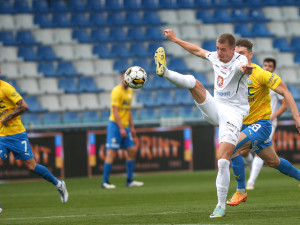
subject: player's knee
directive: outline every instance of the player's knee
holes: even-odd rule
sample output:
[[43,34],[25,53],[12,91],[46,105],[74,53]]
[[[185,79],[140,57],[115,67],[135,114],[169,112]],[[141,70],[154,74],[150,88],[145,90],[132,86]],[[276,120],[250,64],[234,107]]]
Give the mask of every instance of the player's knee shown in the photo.
[[267,159],[269,160],[265,160],[266,164],[270,167],[273,168],[277,168],[279,166],[280,162],[279,158],[278,160],[276,159]]

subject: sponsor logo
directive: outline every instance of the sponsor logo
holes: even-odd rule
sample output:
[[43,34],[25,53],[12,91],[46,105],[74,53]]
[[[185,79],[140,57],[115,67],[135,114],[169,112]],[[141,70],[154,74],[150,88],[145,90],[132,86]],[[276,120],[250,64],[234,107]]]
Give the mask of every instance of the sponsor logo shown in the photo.
[[215,94],[219,96],[230,96],[231,93],[228,91],[229,92],[225,92],[215,91]]
[[217,81],[217,85],[220,87],[224,86],[223,85],[224,80],[223,77],[219,76],[218,75]]
[[228,67],[222,66],[220,66],[224,69],[228,69]]
[[271,83],[273,79],[275,76],[273,73],[269,79],[268,83]]

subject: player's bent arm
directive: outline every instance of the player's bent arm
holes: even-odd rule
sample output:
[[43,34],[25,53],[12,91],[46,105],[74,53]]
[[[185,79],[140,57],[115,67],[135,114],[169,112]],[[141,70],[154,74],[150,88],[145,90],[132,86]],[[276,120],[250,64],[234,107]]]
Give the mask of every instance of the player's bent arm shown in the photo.
[[165,31],[164,29],[164,35],[171,41],[179,45],[192,54],[193,54],[204,59],[206,59],[206,55],[209,51],[206,50],[196,45],[182,40],[177,37],[174,31],[170,29],[166,29]]
[[28,106],[24,99],[19,100],[16,104],[16,106],[14,110],[8,115],[2,118],[1,123],[5,126],[7,126],[8,121],[11,119],[16,117],[20,115],[26,111],[28,110]]
[[276,111],[272,114],[270,120],[271,118],[271,122],[272,121],[276,118],[280,116],[281,114],[287,110],[287,104],[285,99],[282,99],[281,101],[281,105],[278,109],[277,111]]
[[124,129],[124,128],[121,122],[119,114],[119,107],[115,106],[112,106],[113,110],[113,114],[114,114],[115,121],[120,129]]

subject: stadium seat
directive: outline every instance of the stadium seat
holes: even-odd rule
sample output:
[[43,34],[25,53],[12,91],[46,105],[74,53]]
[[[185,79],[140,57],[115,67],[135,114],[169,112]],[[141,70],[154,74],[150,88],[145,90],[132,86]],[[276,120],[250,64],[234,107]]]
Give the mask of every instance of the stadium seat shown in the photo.
[[31,9],[27,0],[15,0],[14,3],[14,9],[15,13],[31,13],[32,11],[32,9]]
[[41,60],[46,60],[50,61],[55,60],[61,60],[61,58],[56,56],[53,50],[52,46],[39,46],[37,50],[37,57]]
[[60,112],[64,110],[63,108],[62,108],[57,95],[44,95],[39,97],[42,107],[47,108],[48,111],[51,112]]
[[282,11],[280,7],[270,7],[272,6],[263,8],[263,11],[266,18],[271,20],[272,21],[285,21],[283,20]]
[[109,118],[110,114],[110,111],[108,110],[102,110],[100,116],[100,121],[104,121],[107,122]]
[[159,106],[159,105],[156,100],[156,96],[155,98],[151,91],[144,91],[139,93],[138,92],[137,100],[138,102],[143,104],[144,106],[149,107],[154,107]]
[[119,0],[105,0],[105,6],[107,10],[123,10],[123,6]]
[[20,58],[18,58],[18,48],[14,47],[3,47],[1,48],[0,61],[4,62],[2,61],[20,61]]
[[178,6],[179,8],[190,9],[194,9],[195,7],[194,0],[180,0],[182,1],[177,1]]
[[177,12],[178,11],[172,10],[160,10],[159,12],[158,10],[159,16],[161,21],[166,23],[170,25],[173,24],[180,24],[179,18]]
[[[288,21],[290,20],[295,21],[299,20],[300,15],[299,14],[299,7],[292,7],[284,5],[282,5],[287,7],[281,7],[282,16],[284,20]],[[299,6],[300,4],[300,3],[298,4]]]
[[285,38],[277,38],[273,40],[273,47],[280,50],[282,52],[290,52],[294,50],[290,45],[287,39]]
[[183,89],[179,89],[174,92],[174,104],[177,105],[191,105],[195,104],[193,98],[189,92],[189,91]]
[[104,13],[100,13],[99,12],[95,13],[91,13],[89,19],[89,24],[92,26],[106,26],[107,24],[106,17]]
[[81,0],[71,0],[73,1],[69,1],[69,5],[70,3],[69,7],[71,11],[82,12],[86,10],[85,3],[85,1]]
[[69,11],[67,4],[67,2],[63,0],[54,0],[56,1],[51,1],[51,8],[53,11],[54,12],[64,12],[64,13],[68,11]]
[[268,22],[271,20],[267,18],[264,15],[264,13],[262,9],[258,8],[253,8],[249,9],[249,18],[254,22]]
[[162,79],[161,77],[155,76],[153,79],[153,88],[158,89],[170,89],[177,88],[174,84],[170,82],[166,79]]
[[143,28],[139,27],[131,27],[133,28],[129,28],[128,33],[128,38],[132,41],[143,41],[147,40],[145,36]]
[[249,2],[249,4],[250,6],[261,7],[266,5],[266,1],[264,0],[253,0]]
[[38,25],[42,28],[51,28],[56,26],[53,24],[49,14],[45,14],[43,13],[41,14],[35,14],[34,17],[34,23]]
[[[95,74],[108,75],[112,75],[116,72],[113,67],[114,63],[114,60],[108,59],[99,59],[94,61],[94,68]],[[105,68],[105,73],[103,72],[103,68]],[[97,83],[99,87],[99,83]]]
[[71,17],[71,24],[74,26],[85,27],[90,26],[90,24],[89,20],[86,15],[85,13],[73,13]]
[[177,115],[180,117],[186,118],[190,118],[195,116],[195,113],[192,107],[188,106],[179,106],[181,107],[177,107]]
[[145,10],[156,10],[160,9],[159,0],[143,0],[141,4],[142,4],[142,8]]
[[200,27],[198,25],[194,25],[186,24],[188,25],[181,26],[181,31],[183,40],[184,39],[199,39],[200,33],[198,28]]
[[41,107],[40,103],[39,102],[37,97],[35,96],[25,96],[23,97],[26,102],[27,103],[29,112],[33,112],[40,113],[48,111],[45,108]]
[[152,56],[153,54],[153,52],[149,53],[146,48],[144,44],[145,43],[132,43],[130,46],[130,51],[128,52],[132,53],[133,56],[138,57],[145,57]]
[[141,109],[139,110],[139,114],[138,119],[143,120],[153,120],[158,118],[154,109],[153,108],[150,108],[146,109]]
[[83,113],[82,111],[81,119],[83,123],[92,123],[99,122],[100,118],[99,120],[98,112],[96,111],[84,111]]
[[42,92],[38,85],[37,79],[33,78],[26,78],[24,79],[18,79],[17,82],[19,87],[29,95],[38,95],[42,94]]
[[146,22],[144,22],[140,12],[136,11],[131,11],[133,12],[127,12],[125,18],[126,24],[135,25],[146,25]]
[[288,88],[293,96],[295,100],[300,100],[300,89],[298,85],[288,85]]
[[100,92],[103,90],[100,88],[98,88],[93,78],[94,77],[81,77],[80,79],[79,77],[78,84],[78,88],[80,91],[81,92]]
[[55,27],[63,27],[61,28],[67,27],[65,28],[69,27],[73,27],[74,25],[70,20],[69,16],[67,14],[63,13],[54,13],[53,16],[52,23],[53,23]]
[[108,36],[107,31],[105,28],[100,28],[96,29],[93,29],[91,33],[91,38],[95,41],[101,42],[105,42],[112,41],[112,39]]
[[25,31],[18,31],[16,35],[16,41],[17,41],[19,45],[36,45],[40,44],[40,43],[36,41],[31,31],[27,30]]
[[74,57],[77,59],[92,59],[97,58],[95,57],[97,56],[93,55],[92,50],[93,46],[89,44],[82,44],[80,45],[75,45],[74,48]]
[[38,68],[38,72],[42,74],[44,74],[45,77],[53,77],[60,76],[57,73],[53,63],[51,62],[41,62],[40,64],[39,62]]
[[115,57],[128,58],[133,56],[133,53],[130,51],[128,49],[126,45],[127,44],[120,43],[116,43],[118,44],[113,44],[112,46],[111,53],[113,57]]
[[166,39],[163,35],[163,33],[159,27],[148,27],[146,28],[146,32],[145,34],[146,38],[150,39],[151,41],[151,39],[155,41],[159,41],[166,40]]
[[26,61],[38,61],[41,59],[36,55],[34,47],[30,46],[21,46],[20,48],[19,46],[18,53],[18,57],[20,57],[24,59]]
[[54,45],[54,48],[56,55],[64,60],[73,60],[77,59],[74,54],[74,52],[73,45],[61,44],[56,44],[58,45]]
[[44,113],[42,116],[42,118],[43,124],[48,125],[56,124],[60,124],[61,123],[61,119],[59,114],[57,113],[51,112],[53,113]]
[[81,92],[78,88],[77,82],[76,82],[74,78],[69,77],[67,78],[60,78],[59,81],[59,88],[63,90],[67,93],[81,93]]
[[87,0],[87,9],[91,11],[102,11],[106,10],[105,6],[106,5],[102,4],[102,0]]
[[5,63],[1,63],[1,70],[2,74],[1,74],[2,76],[9,77],[11,79],[19,78],[23,76],[21,75],[20,74],[18,70],[18,63],[12,62],[7,62]]
[[159,0],[159,4],[160,8],[165,9],[178,9],[179,7],[179,5],[178,5],[176,0]]
[[124,59],[122,60],[115,60],[113,65],[113,69],[120,72],[125,71],[130,67],[128,60]]
[[156,93],[156,101],[159,107],[160,106],[167,106],[174,105],[174,100],[172,94],[169,90],[167,90],[161,89],[163,90],[158,90]]
[[92,110],[96,110],[100,109],[99,101],[97,95],[94,93],[83,93],[79,95],[79,97],[80,103],[84,110],[85,109]]
[[15,29],[14,16],[10,15],[0,15],[0,29],[7,30]]
[[300,36],[300,23],[297,21],[291,21],[285,24],[286,26],[286,35],[291,36]]
[[17,41],[16,40],[12,31],[0,31],[0,42],[4,43],[3,44],[3,45],[14,46],[18,45]]
[[254,35],[248,25],[249,24],[237,24],[236,26],[235,24],[234,31],[235,33],[247,38],[254,37]]
[[233,8],[231,15],[232,19],[236,22],[250,22],[253,20],[249,18],[247,13],[245,9],[241,8],[235,8],[234,10]]
[[273,38],[255,38],[254,40],[255,52],[258,53],[266,52],[269,53],[277,51],[273,48]]
[[79,123],[80,121],[79,116],[77,112],[63,112],[62,115],[62,122],[65,124],[72,124]]
[[31,77],[40,78],[41,76],[42,75],[38,73],[37,64],[36,62],[21,62],[23,63],[18,63],[19,76],[26,77]]
[[205,73],[195,73],[197,74],[193,74],[197,80],[199,80],[202,84],[206,86],[210,85],[209,81],[208,81]]
[[298,64],[300,64],[300,53],[298,53],[294,55],[294,62]]
[[41,120],[39,114],[37,113],[24,113],[21,118],[22,122],[25,126],[39,125],[41,124]]
[[184,73],[192,72],[189,68],[188,69],[183,58],[171,58],[170,62],[169,63],[169,68],[180,73],[186,74]]
[[38,28],[36,27],[38,26],[34,25],[33,20],[33,14],[18,14],[16,15],[15,16],[15,28],[20,29],[33,29]]
[[81,43],[89,43],[93,42],[93,40],[89,35],[88,31],[85,29],[75,29],[77,30],[73,30],[72,37],[74,39],[80,42]]
[[113,58],[113,55],[111,53],[110,48],[108,44],[98,44],[93,47],[93,54],[97,55],[98,56],[101,58]]
[[147,11],[143,13],[145,14],[144,15],[143,20],[146,24],[151,25],[164,25],[165,23],[160,20],[159,15],[156,11]]
[[129,41],[129,39],[126,34],[123,28],[121,27],[117,28],[111,28],[110,31],[110,35],[109,35],[112,40],[115,41]]
[[42,78],[40,79],[39,80],[39,85],[44,94],[62,94],[63,92],[63,90],[59,89],[58,86],[58,79],[54,78]]
[[293,37],[291,40],[291,46],[293,46],[294,51],[299,52],[300,50],[300,37]]
[[179,10],[177,11],[178,21],[180,24],[198,24],[198,22],[196,18],[196,11],[193,9],[186,9],[182,10]]
[[122,13],[118,12],[110,12],[107,17],[107,21],[109,25],[117,26],[121,26],[126,25],[126,22],[124,18]]
[[11,1],[7,1],[3,0],[5,1],[0,1],[0,13],[3,14],[13,14],[15,12]]
[[208,51],[216,51],[216,42],[214,41],[204,41],[202,47],[204,49]]
[[75,70],[80,73],[84,75],[85,76],[94,76],[95,74],[94,65],[92,60],[81,60],[79,61],[73,62],[75,67]]
[[148,52],[154,54],[157,49],[157,48],[161,47],[165,47],[164,46],[162,42],[150,42],[148,48]]
[[160,118],[164,118],[175,117],[176,115],[175,110],[171,107],[162,107],[164,108],[159,108],[158,113],[158,114]]
[[227,9],[218,9],[214,11],[214,18],[216,22],[221,23],[230,23],[234,22],[234,19],[232,19],[230,14],[229,13]]
[[214,7],[214,3],[213,0],[194,0],[194,3],[195,7],[200,8],[212,8]]
[[204,23],[215,23],[217,22],[213,15],[212,14],[209,10],[199,10],[198,12],[197,10],[196,17],[197,19],[202,21]]
[[151,71],[149,63],[147,60],[148,59],[136,59],[134,60],[133,61],[133,66],[139,66],[143,68],[147,73],[150,73],[150,69]]
[[[138,0],[127,0],[125,1],[124,2],[124,8],[128,10],[138,10],[142,9],[141,4],[142,3]],[[135,13],[138,11],[133,12]]]
[[267,26],[263,23],[254,23],[252,28],[252,32],[254,36],[261,37],[274,37],[275,35],[270,33],[268,30]]
[[5,79],[5,77],[4,77],[1,79],[12,85],[16,90],[19,94],[23,96],[27,94],[26,91],[25,91],[21,89],[20,88],[18,84],[15,80],[9,79]]
[[82,75],[81,74],[75,71],[75,69],[72,62],[68,62],[64,61],[66,62],[59,62],[58,65],[57,70],[57,74],[60,76],[73,76],[77,77]]
[[32,9],[34,13],[48,13],[52,11],[49,6],[47,0],[33,0],[32,5]]
[[65,29],[54,29],[53,31],[53,35],[54,39],[53,39],[56,44],[59,43],[65,43],[70,44],[74,42],[72,38],[72,30],[67,28],[63,28]]

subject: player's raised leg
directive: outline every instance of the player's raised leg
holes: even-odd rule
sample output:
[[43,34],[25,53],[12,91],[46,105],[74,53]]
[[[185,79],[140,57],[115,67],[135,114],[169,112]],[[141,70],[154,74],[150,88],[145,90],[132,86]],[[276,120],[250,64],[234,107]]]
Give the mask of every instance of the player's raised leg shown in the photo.
[[253,190],[255,185],[256,180],[263,166],[264,162],[261,158],[256,155],[253,160],[252,167],[250,174],[250,176],[247,182],[246,190]]

